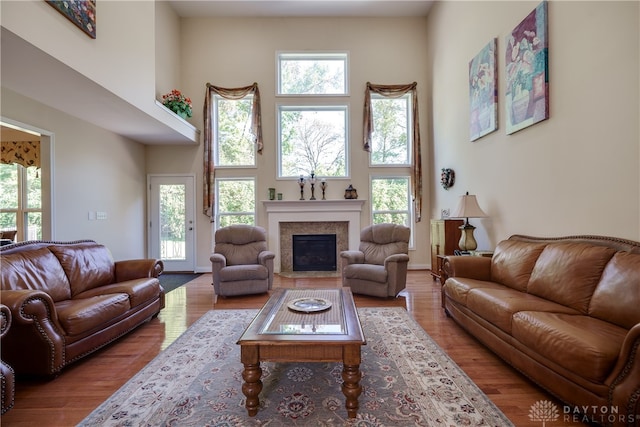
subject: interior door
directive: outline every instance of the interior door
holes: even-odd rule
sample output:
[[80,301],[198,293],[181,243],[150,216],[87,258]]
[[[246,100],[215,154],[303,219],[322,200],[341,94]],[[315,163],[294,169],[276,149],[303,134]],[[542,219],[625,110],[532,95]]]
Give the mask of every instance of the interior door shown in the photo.
[[149,183],[149,257],[161,259],[164,263],[165,271],[172,272],[195,272],[195,223],[194,219],[195,203],[194,197],[195,177],[191,175],[150,175],[148,179]]

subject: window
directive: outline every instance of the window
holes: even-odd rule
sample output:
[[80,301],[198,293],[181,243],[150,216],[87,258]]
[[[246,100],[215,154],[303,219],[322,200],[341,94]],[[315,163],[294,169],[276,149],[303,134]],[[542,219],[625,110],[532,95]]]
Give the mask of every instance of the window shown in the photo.
[[374,224],[383,223],[393,223],[407,226],[411,228],[411,237],[410,246],[413,247],[413,226],[411,204],[410,179],[409,176],[399,176],[397,177],[372,177],[371,182],[371,194],[372,218]]
[[217,227],[219,228],[235,224],[242,224],[255,225],[255,218],[256,214],[255,203],[255,178],[221,178],[215,180],[216,194],[216,218]]
[[17,240],[42,240],[42,214],[40,169],[33,167],[26,168],[16,164],[0,164],[0,230],[17,230]]
[[347,53],[278,53],[277,62],[277,93],[281,100],[277,108],[278,178],[297,178],[302,175],[308,176],[313,172],[318,177],[348,177],[348,141],[349,117],[347,104],[336,98],[348,95]]
[[256,160],[254,139],[251,128],[251,117],[253,98],[252,94],[238,100],[229,100],[217,95],[214,98],[214,131],[215,135],[214,160],[217,167],[255,166]]
[[277,77],[278,75],[277,90],[278,95],[348,95],[347,58],[347,53],[279,53],[277,62],[278,68]]
[[371,162],[372,166],[383,165],[399,165],[406,166],[411,164],[410,158],[412,138],[411,108],[412,101],[410,92],[398,98],[391,98],[376,94],[371,94],[371,106],[373,122],[373,129],[371,141]]
[[279,105],[278,110],[278,124],[279,168],[278,177],[297,177],[301,175],[308,176],[313,171],[318,177],[347,177],[347,159],[346,154],[348,121],[347,106],[326,106],[322,107],[290,106]]

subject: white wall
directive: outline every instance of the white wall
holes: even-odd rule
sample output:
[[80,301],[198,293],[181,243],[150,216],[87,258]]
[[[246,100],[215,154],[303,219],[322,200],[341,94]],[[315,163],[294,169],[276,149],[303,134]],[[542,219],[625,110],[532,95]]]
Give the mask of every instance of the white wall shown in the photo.
[[155,111],[155,1],[98,1],[96,8],[96,39],[90,38],[65,17],[44,1],[39,0],[1,1],[2,25],[20,37],[144,111]]
[[[109,248],[115,259],[142,258],[145,254],[145,203],[146,175],[144,171],[145,157],[144,146],[39,103],[3,88],[2,93],[2,116],[51,132],[54,138],[53,181],[53,200],[55,224],[55,237],[59,242],[81,239],[93,239]],[[89,211],[107,212],[107,220],[89,220]]]
[[[639,2],[550,1],[548,5],[549,25],[550,119],[510,135],[505,134],[504,91],[505,37],[539,2],[520,2],[436,2],[429,16],[426,50],[429,54],[432,120],[427,130],[433,145],[431,215],[439,218],[441,208],[455,208],[458,196],[467,191],[475,195],[490,218],[470,220],[479,228],[475,231],[481,248],[492,249],[498,241],[516,233],[545,236],[580,234],[598,234],[640,240],[640,118],[639,85],[640,65]],[[474,142],[469,142],[468,62],[494,37],[498,37],[499,130]],[[446,192],[439,184],[439,170],[444,167],[454,168],[457,180],[455,186]]]
[[[426,36],[426,18],[360,19],[333,18],[303,19],[266,18],[242,19],[181,19],[182,91],[194,101],[194,117],[189,121],[202,128],[202,106],[207,82],[224,87],[239,87],[258,82],[261,94],[263,133],[265,144],[264,154],[257,158],[257,172],[258,224],[266,227],[267,220],[263,206],[259,201],[267,198],[267,189],[274,186],[287,199],[299,199],[299,186],[293,180],[276,180],[275,114],[276,52],[283,50],[337,50],[350,52],[350,162],[352,170],[350,180],[329,180],[327,194],[328,199],[343,199],[345,187],[351,184],[358,190],[359,198],[369,200],[369,178],[373,169],[368,168],[368,154],[362,150],[362,122],[365,85],[367,81],[382,84],[397,84],[417,82],[420,107],[420,122],[426,122],[428,113],[426,84],[429,74],[424,43]],[[202,213],[202,146],[195,150],[172,147],[147,147],[147,167],[149,173],[190,172],[197,175],[198,249],[197,267],[204,269],[210,268],[209,256],[212,246],[209,218]],[[416,250],[411,253],[411,268],[429,266],[428,230],[429,208],[424,206],[423,221],[415,226]],[[425,182],[424,196],[429,194],[428,181],[429,161],[425,158],[423,168]],[[217,176],[240,176],[241,170],[217,170]],[[364,225],[371,221],[368,208],[362,215],[361,221]]]

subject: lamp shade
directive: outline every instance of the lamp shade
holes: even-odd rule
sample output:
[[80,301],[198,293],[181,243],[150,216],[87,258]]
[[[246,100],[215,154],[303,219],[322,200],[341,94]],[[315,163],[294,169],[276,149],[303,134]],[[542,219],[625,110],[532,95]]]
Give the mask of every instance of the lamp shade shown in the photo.
[[480,218],[487,217],[487,215],[479,206],[475,195],[469,195],[467,191],[467,194],[461,196],[457,207],[451,215],[451,217],[456,218]]

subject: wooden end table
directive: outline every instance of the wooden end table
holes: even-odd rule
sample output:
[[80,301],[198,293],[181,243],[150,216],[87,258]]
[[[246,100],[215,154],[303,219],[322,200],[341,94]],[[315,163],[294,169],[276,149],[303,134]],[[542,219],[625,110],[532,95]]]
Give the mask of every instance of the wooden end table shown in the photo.
[[[237,342],[241,347],[241,360],[244,366],[242,391],[246,398],[246,406],[249,416],[256,416],[259,405],[259,397],[262,387],[260,361],[283,362],[343,362],[342,376],[343,382],[342,391],[346,398],[345,407],[350,418],[355,418],[359,406],[358,399],[362,390],[360,383],[361,346],[366,344],[350,288],[318,289],[294,289],[280,288],[273,291],[272,295]],[[288,307],[292,301],[308,298],[324,299],[332,304],[329,309],[308,313],[295,311]]]

